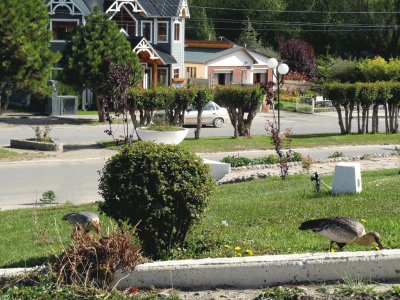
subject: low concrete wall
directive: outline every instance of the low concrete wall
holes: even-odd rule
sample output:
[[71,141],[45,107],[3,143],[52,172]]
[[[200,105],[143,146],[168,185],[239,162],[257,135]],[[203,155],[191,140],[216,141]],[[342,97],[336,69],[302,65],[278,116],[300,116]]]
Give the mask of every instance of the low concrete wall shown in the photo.
[[229,258],[171,261],[149,263],[140,265],[131,273],[117,272],[114,283],[120,288],[155,286],[159,288],[208,288],[225,287],[248,288],[259,288],[278,284],[306,282],[329,281],[340,280],[347,277],[355,277],[361,279],[379,281],[400,279],[400,250],[385,250],[379,251],[301,254],[247,257],[241,258]]
[[26,149],[44,151],[63,151],[63,144],[61,143],[51,143],[39,142],[31,140],[11,140],[10,142],[10,146],[11,148],[22,149]]

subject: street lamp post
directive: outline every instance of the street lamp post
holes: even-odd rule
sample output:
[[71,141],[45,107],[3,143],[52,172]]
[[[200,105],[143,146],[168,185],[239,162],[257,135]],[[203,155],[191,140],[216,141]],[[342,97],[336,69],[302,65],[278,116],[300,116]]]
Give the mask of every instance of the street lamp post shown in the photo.
[[[277,89],[278,93],[278,127],[277,125],[278,133],[280,130],[280,85],[283,81],[283,75],[287,74],[289,71],[289,67],[287,64],[283,63],[279,63],[277,59],[273,58],[270,58],[267,62],[268,66],[270,66],[273,70],[273,75],[276,78],[278,87]],[[275,73],[275,69],[277,70]]]

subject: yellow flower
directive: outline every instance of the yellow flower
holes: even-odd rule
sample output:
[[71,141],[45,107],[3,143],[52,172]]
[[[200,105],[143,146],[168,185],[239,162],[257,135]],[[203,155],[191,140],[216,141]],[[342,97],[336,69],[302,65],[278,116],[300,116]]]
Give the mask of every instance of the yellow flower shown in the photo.
[[336,251],[333,249],[329,250],[327,251],[333,253]]
[[253,251],[249,249],[248,249],[244,252],[246,252],[246,254],[251,256],[254,255]]
[[233,249],[236,251],[240,251],[243,249],[241,247],[237,246]]
[[242,253],[237,253],[236,256],[238,257],[242,257]]
[[223,246],[227,249],[230,249],[232,247],[229,245],[225,245]]
[[366,223],[368,221],[365,219],[361,219],[361,222]]

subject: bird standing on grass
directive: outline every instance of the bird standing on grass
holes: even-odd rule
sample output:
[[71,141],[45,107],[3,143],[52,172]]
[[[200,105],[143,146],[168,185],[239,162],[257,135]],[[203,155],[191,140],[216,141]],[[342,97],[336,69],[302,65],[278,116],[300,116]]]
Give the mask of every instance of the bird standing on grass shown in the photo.
[[72,213],[65,215],[61,220],[65,220],[72,224],[76,226],[80,226],[87,232],[88,232],[92,229],[96,231],[99,235],[101,229],[100,225],[100,221],[98,215],[92,212],[74,212],[76,213]]
[[336,243],[339,247],[339,251],[342,251],[345,246],[350,243],[355,243],[366,246],[376,242],[381,250],[384,248],[380,240],[380,235],[375,232],[370,232],[366,233],[363,225],[357,221],[347,217],[334,217],[332,218],[325,218],[306,221],[301,224],[299,228],[301,230],[310,230],[329,239],[330,241],[329,250],[331,253],[333,244]]

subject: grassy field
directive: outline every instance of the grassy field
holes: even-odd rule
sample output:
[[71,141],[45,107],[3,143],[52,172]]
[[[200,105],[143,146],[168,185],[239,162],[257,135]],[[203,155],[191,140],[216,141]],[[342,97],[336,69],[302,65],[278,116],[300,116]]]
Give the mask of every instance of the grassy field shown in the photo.
[[[307,135],[292,135],[291,148],[306,148],[326,146],[362,145],[379,144],[400,144],[400,134],[367,134],[363,135],[355,134],[344,135],[336,134],[311,134]],[[180,145],[185,147],[194,152],[218,152],[233,151],[256,150],[266,150],[273,149],[273,147],[270,136],[262,135],[263,136],[241,137],[235,139],[231,137],[202,137],[197,140],[193,138],[185,139]],[[105,147],[110,148],[116,148],[114,142],[102,142],[101,144]]]
[[[333,197],[326,191],[319,194],[313,191],[313,184],[307,175],[292,176],[285,182],[276,177],[236,184],[219,186],[213,196],[209,207],[202,222],[196,225],[190,233],[187,240],[188,244],[187,248],[175,251],[170,258],[191,258],[256,255],[326,251],[328,244],[327,240],[315,234],[298,230],[299,224],[308,219],[335,216],[347,216],[364,220],[366,229],[381,233],[383,246],[390,248],[400,248],[399,232],[400,232],[398,195],[400,195],[400,177],[398,169],[363,173],[363,193],[356,195],[345,195]],[[0,267],[13,266],[32,266],[42,262],[51,254],[59,251],[61,245],[69,242],[70,225],[60,219],[68,212],[79,210],[97,210],[96,203],[78,207],[67,206],[17,210],[0,212]],[[111,224],[108,218],[102,215],[103,229]],[[353,251],[367,248],[354,245],[345,248]],[[332,184],[332,177],[327,176],[322,179],[328,184]],[[375,249],[372,245],[368,249]]]
[[0,160],[7,158],[13,157],[17,157],[21,155],[22,154],[20,154],[16,152],[4,149],[1,149],[0,147]]

